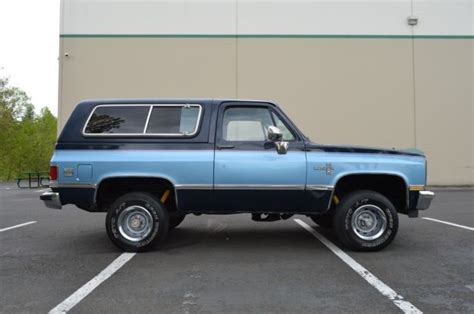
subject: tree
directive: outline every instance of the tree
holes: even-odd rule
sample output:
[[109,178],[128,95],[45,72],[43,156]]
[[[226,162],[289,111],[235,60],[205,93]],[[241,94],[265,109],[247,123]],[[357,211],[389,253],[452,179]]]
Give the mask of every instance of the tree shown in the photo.
[[47,108],[43,108],[38,116],[35,113],[34,107],[26,93],[18,88],[9,86],[9,82],[7,78],[0,78],[0,179],[10,180],[25,171],[47,171],[49,163],[54,147],[56,136],[57,120]]

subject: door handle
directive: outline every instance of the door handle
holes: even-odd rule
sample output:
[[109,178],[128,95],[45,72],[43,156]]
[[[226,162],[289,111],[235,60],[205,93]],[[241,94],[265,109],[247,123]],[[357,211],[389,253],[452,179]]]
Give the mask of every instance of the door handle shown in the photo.
[[221,150],[224,149],[232,149],[236,147],[233,145],[217,145],[217,149]]

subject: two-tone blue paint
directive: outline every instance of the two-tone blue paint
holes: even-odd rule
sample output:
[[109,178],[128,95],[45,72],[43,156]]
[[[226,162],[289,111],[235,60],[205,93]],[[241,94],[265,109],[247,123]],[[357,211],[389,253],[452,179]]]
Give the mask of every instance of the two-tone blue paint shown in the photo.
[[[131,176],[140,177],[157,177],[166,179],[177,186],[199,185],[212,187],[222,185],[256,185],[306,186],[310,185],[335,186],[338,180],[346,175],[363,174],[378,174],[395,175],[401,177],[407,185],[425,185],[425,158],[420,156],[395,156],[379,154],[361,154],[291,151],[284,155],[279,155],[274,151],[227,151],[199,150],[162,150],[158,151],[148,150],[58,150],[54,153],[51,163],[59,166],[58,183],[65,184],[92,183],[97,184],[106,178]],[[331,175],[315,168],[322,167],[330,163],[333,168]],[[65,176],[64,168],[73,168],[73,176]]]
[[290,151],[286,154],[282,155],[277,154],[274,148],[267,151],[245,151],[241,150],[237,151],[230,150],[222,151],[216,151],[215,156],[215,173],[214,177],[216,186],[223,185],[237,186],[254,185],[269,186],[273,185],[292,186],[300,186],[304,187],[306,183],[306,152],[302,151]]
[[[322,212],[328,209],[333,191],[341,179],[347,176],[359,174],[380,174],[401,177],[408,191],[411,185],[426,186],[426,161],[424,155],[414,152],[346,146],[323,145],[312,143],[297,128],[278,106],[269,102],[235,100],[191,99],[140,99],[135,100],[108,100],[86,101],[77,106],[59,138],[51,164],[58,166],[58,180],[53,185],[53,189],[60,193],[62,204],[71,203],[85,209],[94,208],[96,201],[97,191],[104,180],[112,178],[134,177],[161,178],[170,181],[177,191],[176,198],[178,207],[191,212],[241,212],[256,211],[279,212],[283,211],[303,213]],[[204,108],[198,135],[191,138],[179,139],[152,137],[121,138],[120,136],[95,138],[84,137],[81,133],[88,116],[97,105],[104,104],[126,105],[133,104],[157,104],[162,103],[200,103]],[[228,106],[251,106],[266,107],[280,117],[295,136],[296,140],[290,143],[290,148],[287,154],[278,155],[272,142],[223,143],[221,137],[222,114]]]
[[[257,210],[263,207],[270,212],[277,212],[287,208],[288,212],[298,210],[306,212],[326,210],[331,200],[332,190],[343,176],[358,174],[377,174],[394,175],[403,179],[407,186],[425,184],[425,158],[420,156],[391,156],[380,154],[364,154],[290,151],[282,156],[273,151],[165,150],[57,150],[53,156],[52,163],[58,166],[58,186],[74,188],[81,185],[96,190],[104,179],[127,177],[150,177],[166,179],[174,185],[177,191],[177,204],[187,210],[219,212],[221,210],[239,212]],[[318,169],[331,163],[332,169],[330,174]],[[196,198],[205,199],[198,208],[193,208],[193,198],[196,205]],[[81,198],[96,194],[84,189]],[[73,169],[73,176],[65,176],[64,169]],[[62,191],[64,196],[71,192],[66,189]],[[91,199],[83,207],[95,202]],[[238,199],[232,203],[229,199]]]
[[[344,153],[330,152],[309,152],[307,155],[308,166],[307,171],[307,184],[318,184],[332,186],[336,186],[337,182],[343,177],[348,175],[367,174],[375,174],[392,175],[397,176],[403,179],[407,186],[414,185],[426,185],[425,166],[425,158],[421,156],[397,155],[375,154]],[[321,167],[327,164],[331,164],[334,170],[331,175],[327,175],[325,171],[315,170],[315,167]]]
[[[213,182],[213,167],[214,151],[210,150],[194,150],[190,151],[182,150],[177,151],[171,150],[161,150],[157,151],[151,150],[56,150],[53,156],[51,163],[58,166],[58,184],[62,185],[73,184],[98,184],[105,179],[117,177],[156,177],[169,180],[173,185],[192,184],[200,184],[212,186]],[[81,180],[77,175],[78,165],[90,165],[92,173],[91,178],[86,180]],[[64,176],[63,172],[64,168],[74,168],[74,176]]]

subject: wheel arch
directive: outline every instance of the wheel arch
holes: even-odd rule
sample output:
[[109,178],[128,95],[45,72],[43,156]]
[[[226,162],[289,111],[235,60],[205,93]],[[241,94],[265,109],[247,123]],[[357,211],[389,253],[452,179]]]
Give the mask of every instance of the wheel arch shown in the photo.
[[[381,194],[388,198],[395,206],[398,211],[403,211],[408,207],[409,201],[409,185],[406,177],[399,173],[387,172],[358,172],[356,173],[348,173],[338,176],[335,181],[330,203],[332,208],[334,202],[333,200],[333,196],[342,197],[353,191],[361,189],[367,189],[372,190]],[[380,186],[380,184],[388,184],[388,186]],[[391,190],[391,188],[395,188],[397,190]]]
[[[100,204],[102,188],[111,182],[120,182],[120,184],[123,184],[124,180],[129,180],[137,182],[148,183],[152,183],[156,185],[161,185],[166,187],[170,187],[176,209],[178,209],[178,201],[176,185],[174,181],[167,176],[155,175],[152,176],[148,175],[142,175],[139,174],[135,175],[112,175],[103,177],[96,183],[94,197],[94,205],[99,206]],[[138,191],[140,189],[133,189],[128,192]],[[160,198],[160,196],[157,197]]]

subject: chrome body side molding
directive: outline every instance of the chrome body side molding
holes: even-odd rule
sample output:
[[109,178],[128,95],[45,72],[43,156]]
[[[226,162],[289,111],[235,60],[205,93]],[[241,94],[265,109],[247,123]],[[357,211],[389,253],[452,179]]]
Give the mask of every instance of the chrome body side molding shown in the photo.
[[305,189],[304,185],[278,185],[256,184],[218,184],[214,186],[215,191],[216,190],[303,190]]
[[332,191],[334,188],[334,186],[328,185],[306,185],[306,190],[317,190]]

